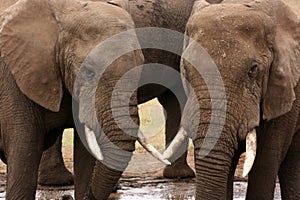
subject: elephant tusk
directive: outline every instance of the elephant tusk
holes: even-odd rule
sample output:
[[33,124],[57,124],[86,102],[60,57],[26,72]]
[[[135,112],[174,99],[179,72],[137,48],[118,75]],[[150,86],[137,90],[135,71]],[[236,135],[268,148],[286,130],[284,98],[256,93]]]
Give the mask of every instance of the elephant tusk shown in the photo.
[[97,142],[96,137],[94,131],[93,131],[89,128],[86,126],[85,127],[85,135],[88,146],[91,151],[96,159],[100,161],[101,160],[103,160],[103,155],[99,146]]
[[185,141],[187,138],[188,140],[188,135],[186,131],[185,131],[183,127],[181,127],[181,128],[170,144],[164,152],[163,154],[163,158],[167,159],[171,158],[174,154],[182,145]]
[[243,168],[243,177],[246,177],[247,175],[250,171],[254,163],[255,158],[256,154],[257,144],[257,138],[256,131],[257,130],[253,129],[254,130],[247,134],[246,141],[246,156]]
[[144,149],[148,151],[149,153],[160,161],[167,165],[171,165],[171,164],[168,160],[163,158],[162,154],[148,142],[144,134],[139,130],[138,138],[138,142],[142,145]]

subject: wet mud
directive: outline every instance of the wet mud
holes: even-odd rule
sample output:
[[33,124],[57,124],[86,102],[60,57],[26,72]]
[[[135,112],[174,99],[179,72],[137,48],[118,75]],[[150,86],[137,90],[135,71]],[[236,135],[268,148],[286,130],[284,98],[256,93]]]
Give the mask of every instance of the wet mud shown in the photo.
[[[115,193],[111,194],[109,200],[131,200],[133,199],[138,200],[195,200],[195,179],[166,179],[159,177],[123,177],[120,181],[118,189]],[[36,200],[61,200],[63,196],[70,196],[74,197],[74,190],[73,186],[63,187],[50,187],[40,186],[36,196]],[[246,190],[247,186],[247,182],[234,182],[234,200],[241,200],[245,199]],[[5,180],[2,174],[1,176],[0,187],[0,200],[5,200]],[[277,184],[275,193],[274,200],[281,200],[280,193],[279,184]]]

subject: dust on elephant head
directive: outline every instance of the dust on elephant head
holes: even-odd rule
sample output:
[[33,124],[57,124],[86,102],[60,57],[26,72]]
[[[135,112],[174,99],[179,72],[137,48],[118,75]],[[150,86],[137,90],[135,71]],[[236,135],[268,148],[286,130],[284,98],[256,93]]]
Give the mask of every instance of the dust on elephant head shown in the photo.
[[[1,54],[3,59],[10,69],[20,88],[24,94],[37,103],[48,109],[56,112],[59,110],[61,99],[63,95],[63,83],[67,86],[68,92],[72,92],[72,87],[74,80],[73,76],[77,75],[76,71],[92,49],[103,40],[117,33],[134,27],[134,23],[128,23],[130,16],[124,12],[115,14],[111,13],[111,8],[105,4],[94,3],[76,2],[65,1],[60,3],[54,2],[32,1],[34,2],[20,1],[9,9],[5,11],[2,18],[1,37]],[[105,30],[109,23],[111,27],[116,27],[115,30]],[[101,13],[97,10],[104,10],[107,9],[107,13]],[[117,21],[120,17],[124,21]],[[34,12],[39,9],[41,12]],[[117,26],[122,22],[122,26]],[[84,17],[85,13],[88,16]]]
[[[197,176],[197,199],[208,198],[217,199],[232,198],[232,183],[237,154],[241,148],[241,142],[248,138],[253,139],[249,146],[256,143],[253,130],[257,128],[263,120],[268,121],[290,112],[296,97],[295,90],[300,77],[300,20],[284,2],[277,0],[241,1],[225,0],[220,4],[210,4],[204,0],[200,0],[195,2],[192,14],[187,25],[186,33],[191,39],[186,39],[183,56],[190,59],[182,59],[181,66],[181,72],[186,78],[185,86],[188,98],[183,116],[182,127],[192,136],[194,141]],[[217,74],[211,74],[209,70],[203,74],[199,74],[195,67],[188,60],[194,60],[202,65],[198,66],[201,71],[208,63],[200,60],[206,60],[196,50],[196,44],[200,44],[210,55],[222,79],[222,84],[218,84]],[[214,107],[219,115],[215,115],[212,104],[219,101],[226,101],[226,107]],[[208,91],[205,78],[211,80],[212,91]],[[209,96],[213,93],[219,94],[223,87],[226,95]],[[200,157],[202,150],[210,150],[206,157]],[[206,136],[208,129],[215,130],[213,135]],[[256,150],[249,148],[253,154]],[[195,109],[195,104],[201,109]],[[254,160],[254,155],[249,159]],[[224,125],[220,122],[224,119]],[[211,123],[212,118],[216,119]]]
[[[7,65],[20,89],[29,99],[49,110],[55,112],[59,111],[64,94],[72,94],[79,102],[81,97],[90,93],[81,87],[74,89],[74,81],[77,76],[87,76],[86,79],[90,78],[91,73],[97,79],[97,70],[100,71],[102,66],[98,66],[100,61],[92,66],[89,62],[88,58],[89,54],[97,45],[115,34],[135,27],[128,13],[122,12],[116,8],[106,3],[65,1],[61,2],[49,1],[19,1],[11,7],[3,12],[1,20],[2,22],[0,39],[1,57]],[[108,69],[109,73],[104,74],[105,78],[117,79],[131,67],[142,61],[142,56],[140,52],[136,51],[116,60],[114,65],[119,67],[112,67]],[[131,45],[130,43],[137,45],[137,41],[129,40],[122,45]],[[106,62],[100,55],[97,55],[96,59]],[[100,91],[98,98],[103,95],[105,91]],[[88,123],[88,119],[84,122],[82,118],[81,123]],[[85,105],[83,109],[87,109],[88,105]],[[95,128],[91,124],[89,128]],[[119,47],[113,46],[111,49]],[[116,13],[112,12],[117,9]]]
[[[235,83],[226,83],[226,76],[230,76],[233,79],[240,79],[242,85],[238,86],[246,92],[245,96],[252,97],[262,102],[263,118],[269,120],[277,117],[289,111],[295,98],[294,89],[300,77],[299,69],[298,65],[299,61],[299,21],[295,14],[282,2],[260,1],[256,2],[248,1],[243,1],[251,3],[237,4],[229,4],[235,1],[225,0],[221,5],[210,5],[204,1],[197,1],[202,3],[198,12],[191,16],[186,31],[189,36],[197,41],[206,49],[213,59],[221,73],[224,81],[230,88]],[[194,10],[200,7],[195,6]]]
[[[0,17],[0,46],[1,58],[17,86],[16,92],[21,92],[20,96],[25,98],[31,102],[30,106],[24,103],[14,107],[14,109],[33,106],[32,110],[38,109],[38,116],[43,120],[39,121],[32,118],[32,127],[41,127],[40,134],[56,128],[63,128],[71,125],[62,123],[69,120],[62,118],[58,120],[53,116],[72,110],[72,103],[65,105],[64,100],[73,98],[76,111],[73,117],[88,127],[89,132],[85,135],[95,134],[99,137],[98,123],[102,124],[102,130],[114,145],[114,154],[118,154],[118,150],[128,152],[128,158],[121,158],[110,154],[111,145],[105,145],[104,150],[104,157],[113,160],[123,166],[127,165],[134,147],[137,131],[137,126],[129,127],[127,111],[131,112],[131,119],[138,124],[136,92],[131,92],[137,87],[139,78],[139,71],[137,70],[123,80],[123,90],[118,91],[113,99],[113,90],[118,81],[126,72],[143,63],[143,57],[134,30],[127,37],[123,37],[122,43],[112,42],[109,48],[92,57],[89,55],[96,47],[108,39],[120,33],[134,28],[134,24],[129,14],[117,5],[124,6],[119,3],[111,3],[67,0],[61,1],[49,0],[20,0],[9,7],[6,3]],[[130,47],[134,50],[121,54],[113,60],[109,60],[110,56],[122,48]],[[127,124],[126,128],[131,131],[132,135],[125,134],[115,121]],[[89,145],[91,150],[95,149],[102,141],[93,141],[94,146]],[[83,101],[89,98],[95,98],[95,105],[90,105],[88,101]],[[8,188],[7,196],[15,193],[14,188]],[[103,196],[108,195],[110,191],[98,191]],[[9,185],[15,185],[13,178],[9,178]],[[76,78],[83,81],[74,87]],[[95,113],[88,113],[91,107],[95,107]],[[94,174],[105,174],[105,169],[99,172]],[[57,121],[51,125],[47,124],[48,121]],[[133,98],[127,101],[123,101],[128,96]],[[1,91],[6,89],[3,84]],[[104,71],[101,77],[99,71]],[[28,130],[28,135],[34,135]],[[94,194],[98,199],[100,194]],[[55,119],[48,119],[51,115]],[[24,157],[18,160],[26,160]],[[112,182],[112,188],[116,182]],[[72,117],[72,113],[67,115]],[[116,113],[113,117],[112,112]],[[96,136],[92,135],[93,140]],[[28,192],[32,195],[33,191]],[[33,146],[36,144],[27,144]],[[92,179],[97,182],[96,178]]]

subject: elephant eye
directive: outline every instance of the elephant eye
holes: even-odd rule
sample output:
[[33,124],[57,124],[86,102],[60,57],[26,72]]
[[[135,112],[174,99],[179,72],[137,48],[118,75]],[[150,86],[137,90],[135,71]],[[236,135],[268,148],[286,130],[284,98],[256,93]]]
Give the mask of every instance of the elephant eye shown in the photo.
[[83,67],[82,70],[81,70],[89,82],[91,80],[95,77],[95,72],[94,72],[86,67]]
[[254,62],[248,72],[248,76],[251,78],[256,78],[259,72],[259,68],[257,63],[255,62]]

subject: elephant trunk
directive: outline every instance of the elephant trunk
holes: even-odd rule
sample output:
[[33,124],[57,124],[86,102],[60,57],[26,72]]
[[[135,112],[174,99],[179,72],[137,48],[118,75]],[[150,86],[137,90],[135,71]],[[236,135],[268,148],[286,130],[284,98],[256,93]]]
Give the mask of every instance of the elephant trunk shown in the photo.
[[[93,198],[101,200],[108,199],[109,196],[112,191],[116,186],[118,181],[122,174],[122,171],[115,170],[110,168],[104,164],[99,161],[96,161],[96,162],[93,173],[91,183],[91,189]],[[93,199],[90,196],[89,199]]]
[[226,199],[228,191],[227,192],[232,161],[235,151],[238,147],[238,143],[236,135],[233,133],[232,128],[229,124],[230,121],[233,121],[235,116],[228,115],[228,111],[231,110],[231,105],[226,105],[226,96],[220,95],[221,86],[214,85],[209,92],[205,85],[197,85],[202,81],[198,81],[194,95],[191,91],[183,113],[182,126],[193,140],[194,145],[196,176],[196,180],[197,184],[196,189],[196,199]]
[[230,173],[230,168],[232,157],[233,156],[229,155],[221,149],[225,147],[219,147],[221,148],[211,150],[211,151],[205,158],[201,158],[201,154],[200,149],[196,148],[195,151],[195,162],[197,178],[196,179],[197,186],[196,187],[196,199],[226,199],[227,194],[229,171]]
[[[234,156],[235,143],[231,137],[231,133],[227,127],[217,123],[205,122],[208,121],[204,119],[200,122],[197,135],[193,138],[195,157],[196,178],[197,186],[196,199],[226,199],[229,180],[230,169],[232,164],[232,160]],[[211,129],[213,134],[208,134],[209,130],[207,129]],[[202,114],[206,115],[205,110]]]
[[99,145],[103,155],[103,161],[96,161],[91,180],[91,188],[92,196],[97,199],[107,199],[109,195],[114,189],[117,182],[130,161],[133,152],[135,148],[135,142],[137,138],[139,120],[138,115],[136,87],[136,81],[133,79],[127,79],[121,80],[120,84],[127,87],[119,90],[115,87],[115,89],[112,93],[111,97],[107,98],[100,96],[100,100],[95,102],[102,104],[98,112],[102,114],[97,114],[100,118],[102,133],[96,136]]

